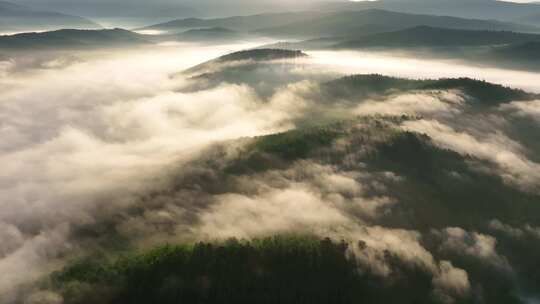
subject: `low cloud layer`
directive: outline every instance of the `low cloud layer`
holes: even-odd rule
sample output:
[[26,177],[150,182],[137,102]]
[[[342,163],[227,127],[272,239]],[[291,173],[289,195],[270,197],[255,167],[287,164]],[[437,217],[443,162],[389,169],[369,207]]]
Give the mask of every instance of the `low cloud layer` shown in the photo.
[[516,115],[525,117],[529,117],[535,119],[536,121],[540,121],[540,100],[535,100],[533,101],[516,101],[501,107],[503,110],[507,110],[514,113]]

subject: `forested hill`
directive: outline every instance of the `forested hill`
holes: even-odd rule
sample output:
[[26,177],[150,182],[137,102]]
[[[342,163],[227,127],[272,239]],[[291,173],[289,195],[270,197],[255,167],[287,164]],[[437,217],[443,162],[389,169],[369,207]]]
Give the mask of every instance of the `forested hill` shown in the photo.
[[345,77],[325,83],[323,87],[328,95],[340,98],[357,98],[361,96],[366,98],[374,94],[392,94],[396,92],[430,90],[461,90],[469,96],[475,98],[480,104],[491,105],[495,105],[516,100],[531,100],[540,97],[538,94],[529,93],[525,91],[483,81],[469,78],[439,79],[429,79],[417,80],[391,77],[375,74],[368,74],[366,75],[353,75]]
[[[397,126],[419,118],[403,117],[371,117],[259,137],[241,149],[235,158],[219,165],[215,160],[203,158],[193,166],[198,169],[180,174],[175,188],[162,195],[178,195],[187,189],[219,196],[224,191],[235,191],[243,179],[260,182],[275,178],[276,187],[288,187],[279,183],[280,177],[301,178],[302,183],[316,182],[318,173],[309,171],[306,165],[330,166],[341,172],[369,172],[374,184],[364,191],[375,198],[389,190],[400,203],[391,207],[392,212],[382,213],[376,222],[387,227],[413,229],[426,234],[423,244],[439,259],[451,259],[466,269],[473,288],[482,288],[481,299],[493,303],[521,303],[512,290],[513,284],[504,272],[472,257],[466,257],[440,250],[444,243],[437,231],[446,227],[462,227],[467,230],[486,231],[486,223],[493,218],[516,225],[521,221],[539,224],[535,214],[540,212],[537,195],[520,192],[489,172],[474,169],[470,164],[482,164],[479,159],[437,147],[427,135],[399,130]],[[394,275],[390,284],[367,263],[355,258],[374,253],[361,237],[367,228],[358,227],[356,232],[360,239],[333,240],[309,236],[280,236],[244,241],[185,243],[160,247],[142,254],[132,253],[119,258],[96,255],[74,262],[50,277],[47,284],[62,295],[66,303],[155,303],[175,303],[182,301],[193,303],[243,303],[260,302],[277,303],[443,303],[433,289],[438,275],[427,268],[403,260],[398,247],[389,248],[379,262],[389,266]],[[507,254],[515,270],[532,282],[540,276],[531,255],[540,253],[540,247],[530,244],[528,251],[511,251],[516,245],[512,240],[501,238],[498,249]],[[480,295],[473,293],[457,294],[460,303],[477,303]],[[169,208],[167,199],[152,203],[152,209]],[[96,226],[80,231],[80,235],[92,235],[100,229]],[[108,243],[119,237],[111,232],[104,241]],[[401,179],[385,177],[384,172],[391,172]],[[359,221],[366,215],[352,213],[352,217]],[[137,217],[144,209],[131,212],[130,217]],[[222,152],[219,147],[212,147],[217,156]],[[117,217],[107,224],[113,225],[123,217]]]
[[299,50],[275,49],[262,48],[258,49],[245,50],[231,53],[203,63],[184,71],[185,74],[190,74],[204,72],[209,69],[217,67],[222,64],[235,62],[247,61],[251,63],[257,63],[268,62],[274,60],[296,59],[306,57],[308,55]]

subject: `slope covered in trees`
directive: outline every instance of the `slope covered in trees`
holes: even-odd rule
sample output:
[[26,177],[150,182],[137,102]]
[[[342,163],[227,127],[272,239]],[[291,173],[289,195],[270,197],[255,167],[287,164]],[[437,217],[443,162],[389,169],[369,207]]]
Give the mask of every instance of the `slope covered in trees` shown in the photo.
[[[310,182],[309,167],[303,171],[297,168],[314,163],[349,172],[369,172],[379,185],[367,194],[377,198],[381,189],[391,189],[390,193],[399,203],[377,220],[378,225],[400,229],[414,229],[426,235],[421,242],[439,259],[448,259],[467,270],[472,288],[482,288],[482,294],[470,293],[459,296],[459,303],[477,303],[481,297],[490,303],[522,303],[514,293],[514,283],[505,272],[477,260],[450,254],[440,249],[444,243],[435,231],[449,227],[462,227],[467,230],[486,231],[485,223],[494,217],[506,223],[518,224],[522,221],[538,225],[536,214],[540,212],[537,195],[523,193],[506,184],[499,178],[469,166],[481,160],[436,147],[428,136],[396,129],[400,124],[417,119],[413,117],[370,117],[257,138],[221,169],[211,168],[216,159],[200,162],[194,172],[177,179],[176,188],[167,191],[166,196],[191,189],[217,194],[235,190],[242,177],[263,182],[265,177],[298,170],[299,182]],[[373,254],[364,240],[354,241],[347,238],[331,240],[312,236],[281,236],[239,241],[187,243],[162,246],[143,253],[129,253],[123,257],[93,256],[76,261],[51,277],[45,284],[62,294],[66,303],[116,303],[121,302],[138,303],[186,301],[192,303],[250,303],[254,301],[268,303],[418,303],[442,303],[445,299],[433,292],[435,274],[420,266],[410,264],[392,250],[386,251],[382,261],[392,270],[392,281],[382,276],[356,257]],[[530,251],[514,252],[512,240],[501,239],[498,249],[506,253],[515,272],[533,279],[539,275],[533,260],[525,258],[533,252],[540,252],[540,246],[531,246]],[[381,178],[377,173],[392,172],[401,180]],[[136,210],[129,217],[136,217]]]
[[441,79],[433,80],[416,80],[390,77],[376,74],[369,75],[354,75],[345,77],[329,82],[324,85],[328,95],[340,98],[347,97],[357,97],[362,96],[365,98],[375,94],[389,94],[399,91],[430,90],[461,90],[469,96],[477,100],[480,104],[491,105],[495,105],[516,100],[531,100],[539,97],[538,95],[526,92],[522,90],[507,87],[500,85],[494,84],[484,81],[467,78]]
[[426,26],[421,26],[399,31],[371,35],[355,40],[346,41],[335,46],[337,48],[358,48],[381,47],[408,48],[406,47],[443,47],[488,46],[536,41],[540,41],[540,35],[519,33],[507,31],[482,31],[462,30],[430,27]]
[[[112,263],[89,261],[81,261],[54,275],[54,283],[66,287],[67,303],[84,303],[93,298],[103,303],[127,302],[132,303],[176,303],[180,302],[199,303],[277,303],[351,303],[370,296],[364,289],[368,286],[367,282],[361,285],[365,279],[356,272],[355,262],[346,256],[347,245],[310,237],[283,236],[242,242],[233,240],[223,243],[202,243],[160,247],[146,253],[124,258]],[[69,297],[69,284],[74,288],[79,284],[89,284],[89,286],[102,286],[110,291],[100,296],[94,295],[75,294],[73,298]]]
[[277,49],[262,48],[239,51],[230,53],[209,61],[202,63],[183,72],[185,74],[204,78],[215,81],[220,81],[226,78],[231,82],[242,81],[246,81],[250,78],[254,81],[253,74],[253,69],[264,64],[270,64],[276,60],[291,60],[303,58],[308,56],[304,52],[297,50]]
[[406,13],[441,15],[445,15],[466,18],[493,19],[521,23],[527,23],[528,17],[532,14],[536,14],[540,13],[540,5],[534,2],[530,3],[519,1],[475,0],[462,0],[444,1],[422,0],[404,0],[400,1],[390,0],[382,0],[378,1],[358,1],[354,2],[350,1],[324,3],[320,4],[322,8],[330,11],[349,10],[382,9]]

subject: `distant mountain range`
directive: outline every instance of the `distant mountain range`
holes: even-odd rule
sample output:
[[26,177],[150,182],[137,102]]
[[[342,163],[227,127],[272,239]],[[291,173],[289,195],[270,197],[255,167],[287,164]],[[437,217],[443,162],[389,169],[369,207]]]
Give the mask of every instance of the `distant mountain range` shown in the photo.
[[142,25],[149,22],[161,22],[171,19],[178,18],[201,17],[215,18],[236,15],[244,15],[259,14],[265,12],[276,12],[304,10],[311,4],[313,0],[290,1],[286,0],[228,0],[224,1],[208,0],[86,0],[8,0],[34,7],[65,12],[71,14],[90,17],[99,20],[113,18],[147,20]]
[[299,49],[324,49],[328,48],[337,49],[392,48],[436,48],[459,47],[496,46],[524,43],[534,41],[540,41],[540,34],[532,34],[507,31],[467,30],[452,29],[424,26],[418,26],[402,30],[366,35],[361,35],[358,37],[331,37],[314,39],[298,42],[280,42],[273,44],[263,46],[260,48]]
[[[535,51],[539,49],[540,34],[526,33],[522,32],[540,32],[540,28],[532,26],[493,20],[467,19],[454,17],[412,14],[395,12],[377,9],[358,10],[360,11],[320,12],[311,11],[255,15],[213,19],[201,19],[195,18],[181,19],[145,27],[139,30],[150,30],[163,31],[162,35],[146,35],[120,29],[102,30],[61,30],[39,33],[29,33],[6,36],[0,36],[0,49],[10,50],[88,48],[130,46],[167,41],[200,42],[213,43],[245,38],[253,35],[290,38],[306,38],[303,42],[273,44],[261,47],[275,49],[355,49],[378,48],[397,50],[436,49],[435,56],[449,57],[472,60],[480,62],[498,60],[497,64],[512,63],[520,64],[533,63],[526,68],[537,69],[540,65],[540,61]],[[5,2],[0,2],[0,7],[5,11],[16,11],[21,16],[31,17],[36,11]],[[470,48],[464,51],[454,51],[448,48]],[[470,47],[482,47],[472,53]],[[57,16],[55,13],[41,13]]]
[[0,49],[9,50],[52,49],[70,49],[110,47],[132,46],[158,43],[163,42],[190,42],[221,43],[238,39],[245,38],[246,34],[224,28],[214,28],[192,29],[178,34],[162,35],[150,35],[142,33],[138,33],[119,28],[111,29],[88,30],[66,29],[42,32],[32,32],[0,36]]
[[533,32],[538,31],[538,28],[511,23],[489,20],[467,19],[452,17],[401,13],[375,9],[371,9],[360,11],[347,11],[334,13],[306,21],[287,24],[259,30],[260,33],[273,36],[311,37],[342,36],[369,34],[392,31],[418,26],[425,26],[472,30],[501,30],[525,32]]
[[540,24],[536,18],[529,17],[540,14],[540,5],[533,3],[520,3],[492,0],[387,0],[354,2],[347,0],[302,0],[296,1],[274,0],[259,0],[255,1],[239,0],[216,1],[212,0],[184,0],[180,1],[162,0],[149,1],[135,0],[127,1],[121,0],[93,1],[49,0],[19,0],[16,2],[45,10],[60,11],[76,15],[100,18],[139,18],[145,22],[154,22],[173,18],[230,16],[234,14],[238,15],[259,14],[265,12],[276,12],[308,10],[332,12],[337,11],[348,11],[370,9],[380,9],[406,13],[439,15],[481,19],[496,19],[510,22]]
[[370,35],[351,40],[335,45],[338,48],[354,48],[377,47],[437,47],[460,46],[480,46],[522,43],[532,41],[540,41],[540,35],[534,34],[528,34],[505,31],[485,31],[463,30],[419,26],[399,31],[382,33]]
[[157,30],[171,32],[180,32],[190,28],[223,27],[248,32],[255,32],[261,35],[277,37],[294,37],[313,38],[371,34],[398,30],[418,26],[426,26],[474,30],[500,30],[526,32],[539,32],[540,28],[532,26],[492,20],[466,19],[453,17],[410,14],[374,9],[359,11],[323,12],[304,12],[277,14],[267,14],[248,16],[241,16],[218,19],[180,19],[143,28],[145,30]]
[[65,0],[7,0],[10,1],[16,1],[22,4],[44,10],[51,10],[64,12],[70,14],[92,18],[109,20],[128,19],[132,18],[144,20],[166,20],[171,18],[200,16],[201,12],[196,8],[190,5],[187,5],[185,0],[176,1],[160,0],[147,1],[137,0],[87,0],[83,1]]
[[[477,63],[486,63],[499,66],[537,71],[540,67],[540,35],[519,33],[504,31],[477,31],[436,28],[422,26],[394,32],[390,32],[370,35],[356,39],[337,43],[325,48],[342,49],[372,49],[418,51],[438,57],[444,57],[462,59]],[[300,44],[286,46],[299,48]],[[316,41],[306,41],[308,45]]]
[[97,29],[102,27],[91,20],[81,17],[46,11],[38,10],[25,6],[3,1],[0,1],[0,32],[14,32],[31,31],[52,30],[64,28],[85,29]]
[[245,38],[246,34],[223,28],[217,28],[191,29],[179,34],[161,35],[151,35],[133,32],[128,30],[118,28],[112,29],[85,30],[73,29],[64,29],[52,31],[40,32],[31,32],[0,36],[0,50],[10,51],[29,50],[49,50],[82,49],[131,46],[144,45],[170,41],[187,42],[222,43],[225,41],[231,41],[238,39]]
[[92,30],[85,30],[65,29],[61,30],[39,33],[25,33],[7,36],[0,36],[0,49],[7,50],[25,50],[48,49],[68,49],[91,48],[140,45],[153,43],[144,39],[144,36],[122,29]]
[[283,25],[295,22],[303,22],[323,16],[327,15],[327,13],[317,12],[291,12],[289,13],[273,13],[244,16],[236,16],[224,18],[208,19],[192,18],[173,20],[173,21],[157,24],[142,28],[139,30],[155,30],[171,32],[181,32],[187,29],[198,28],[203,28],[220,27],[242,31],[253,31],[278,25]]
[[520,3],[492,0],[388,0],[353,2],[348,0],[300,0],[296,1],[276,0],[229,0],[225,1],[207,0],[184,0],[180,1],[162,0],[147,1],[137,0],[121,0],[79,1],[67,0],[17,0],[17,2],[47,10],[68,12],[70,14],[93,17],[141,17],[147,20],[155,20],[165,18],[209,17],[256,14],[266,12],[275,12],[309,10],[342,11],[344,10],[381,9],[409,13],[443,15],[467,18],[494,19],[517,22],[524,22],[524,18],[530,15],[540,13],[540,6],[533,3]]
[[537,20],[527,20],[527,17],[536,14],[540,14],[540,3],[521,3],[505,1],[489,0],[380,0],[378,1],[360,1],[356,2],[348,1],[321,2],[318,7],[328,11],[347,10],[384,9],[398,12],[409,13],[439,15],[455,16],[465,18],[495,19],[520,23],[525,22],[536,24],[540,24]]

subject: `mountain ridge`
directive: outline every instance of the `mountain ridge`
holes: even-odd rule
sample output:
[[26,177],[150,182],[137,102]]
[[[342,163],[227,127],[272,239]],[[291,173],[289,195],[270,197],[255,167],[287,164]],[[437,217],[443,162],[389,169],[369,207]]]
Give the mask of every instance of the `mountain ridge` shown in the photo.
[[456,16],[454,17],[469,18],[492,19],[515,22],[525,22],[527,16],[540,12],[540,3],[524,3],[504,1],[484,0],[453,0],[449,1],[417,0],[380,0],[378,1],[341,1],[321,3],[317,7],[323,10],[329,11],[342,10],[361,10],[373,8],[380,9],[384,9],[398,12]]
[[89,19],[78,16],[65,14],[52,11],[40,10],[34,8],[5,1],[0,1],[0,25],[3,29],[4,32],[9,31],[14,32],[50,30],[55,30],[63,28],[86,29],[98,29],[102,27],[95,22]]
[[350,11],[339,12],[306,22],[301,22],[259,30],[258,33],[270,35],[301,36],[316,38],[324,36],[341,36],[351,33],[360,33],[364,32],[370,34],[381,32],[393,31],[422,25],[455,29],[482,30],[501,30],[525,32],[538,32],[539,28],[517,24],[492,20],[474,19],[467,19],[458,17],[403,13],[378,9],[368,9],[370,10]]
[[65,29],[43,32],[33,32],[10,35],[6,35],[0,36],[0,49],[11,50],[46,49],[83,48],[88,48],[129,45],[133,45],[152,44],[149,40],[144,39],[143,35],[137,34],[127,30],[117,28],[113,29],[90,30],[72,29]]
[[467,30],[442,28],[426,26],[422,25],[398,31],[375,34],[337,44],[335,48],[349,48],[377,46],[390,46],[411,47],[434,46],[476,46],[504,44],[533,41],[540,41],[540,35],[514,32],[510,31]]
[[183,31],[191,28],[214,27],[220,27],[272,36],[308,36],[314,38],[325,36],[335,36],[353,32],[370,34],[379,32],[392,31],[423,25],[462,29],[495,30],[507,30],[527,32],[540,32],[540,28],[530,25],[524,25],[494,20],[468,19],[449,16],[443,16],[403,13],[379,9],[366,9],[368,10],[327,12],[315,12],[309,11],[289,13],[283,13],[263,14],[212,19],[204,19],[196,18],[180,19],[141,28],[141,30]]

